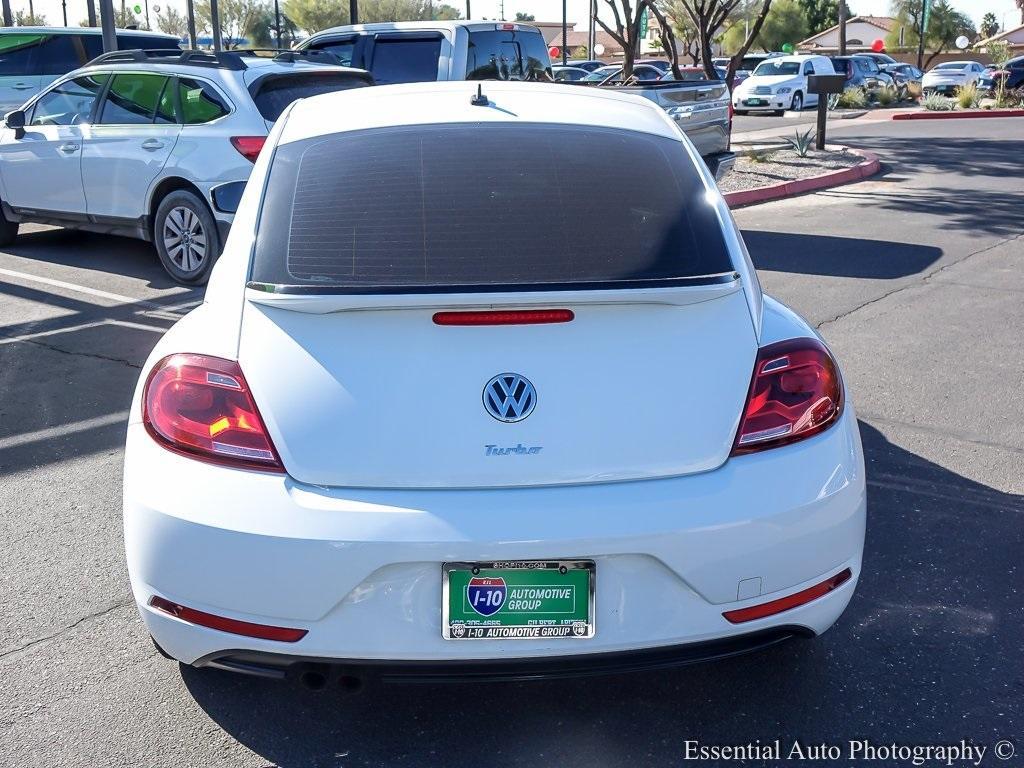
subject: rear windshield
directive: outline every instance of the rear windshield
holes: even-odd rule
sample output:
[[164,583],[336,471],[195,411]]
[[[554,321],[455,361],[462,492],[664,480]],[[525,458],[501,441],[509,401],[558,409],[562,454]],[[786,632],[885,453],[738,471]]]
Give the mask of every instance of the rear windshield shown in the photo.
[[467,80],[491,79],[512,80],[549,80],[551,75],[549,52],[542,35],[535,29],[522,30],[487,30],[470,32],[467,53]]
[[848,72],[850,67],[850,60],[846,59],[839,59],[833,58],[832,61],[834,72],[841,74],[844,74]]
[[261,115],[268,121],[276,121],[287,106],[299,99],[330,92],[365,86],[365,81],[346,74],[337,74],[329,73],[314,73],[279,75],[269,75],[257,82],[254,101]]
[[936,70],[962,70],[967,67],[967,63],[946,63],[944,64],[940,64],[935,67]]
[[[410,126],[349,132],[317,137],[279,146],[275,152],[259,227],[252,276],[253,283],[289,286],[296,291],[368,293],[479,290],[542,290],[546,288],[661,285],[733,272],[714,208],[707,202],[703,182],[691,158],[679,141],[630,131],[521,123]],[[597,204],[580,190],[601,190],[605,201]]]

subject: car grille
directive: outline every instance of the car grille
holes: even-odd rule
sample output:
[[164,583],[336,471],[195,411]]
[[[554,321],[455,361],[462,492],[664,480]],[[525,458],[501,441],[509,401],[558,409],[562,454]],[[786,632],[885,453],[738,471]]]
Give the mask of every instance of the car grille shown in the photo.
[[752,89],[752,93],[759,95],[770,95],[772,92],[771,87],[767,86],[757,86]]

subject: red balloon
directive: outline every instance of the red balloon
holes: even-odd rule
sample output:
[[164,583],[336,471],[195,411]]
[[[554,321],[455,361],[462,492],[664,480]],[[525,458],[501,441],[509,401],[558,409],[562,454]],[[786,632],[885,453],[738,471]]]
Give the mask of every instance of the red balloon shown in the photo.
[[560,48],[556,46],[549,47],[549,56],[552,58],[558,58],[561,53]]
[[885,42],[881,39],[875,39],[871,46],[871,51],[878,53],[882,52],[885,48]]

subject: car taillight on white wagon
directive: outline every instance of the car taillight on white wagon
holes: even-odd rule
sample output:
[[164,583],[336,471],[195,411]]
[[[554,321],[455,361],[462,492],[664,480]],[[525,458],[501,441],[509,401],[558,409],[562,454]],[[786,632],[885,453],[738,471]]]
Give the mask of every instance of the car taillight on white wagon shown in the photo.
[[143,422],[150,435],[167,448],[197,459],[228,466],[274,472],[285,472],[237,362],[196,354],[175,354],[162,359],[151,372],[143,392]]
[[736,438],[732,454],[739,455],[798,441],[819,433],[837,420],[843,407],[843,387],[837,364],[827,348],[817,339],[801,338],[774,343],[759,350],[747,401]]

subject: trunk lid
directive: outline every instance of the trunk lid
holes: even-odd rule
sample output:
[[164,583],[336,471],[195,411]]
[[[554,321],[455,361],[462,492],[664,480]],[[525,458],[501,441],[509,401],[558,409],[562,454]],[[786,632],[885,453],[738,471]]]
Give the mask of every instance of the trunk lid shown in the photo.
[[[505,487],[640,479],[686,474],[716,468],[728,458],[749,384],[757,347],[749,310],[738,280],[723,285],[643,291],[545,295],[541,307],[573,310],[574,320],[555,324],[469,327],[436,325],[431,317],[438,311],[463,309],[478,297],[441,298],[398,296],[387,308],[358,309],[360,297],[265,297],[251,290],[241,329],[239,361],[288,473],[300,482],[328,486],[407,488]],[[527,378],[535,388],[535,408],[524,419],[511,423],[498,420],[485,408],[485,385],[505,372]],[[522,295],[513,306],[491,297],[485,308],[524,307]]]

